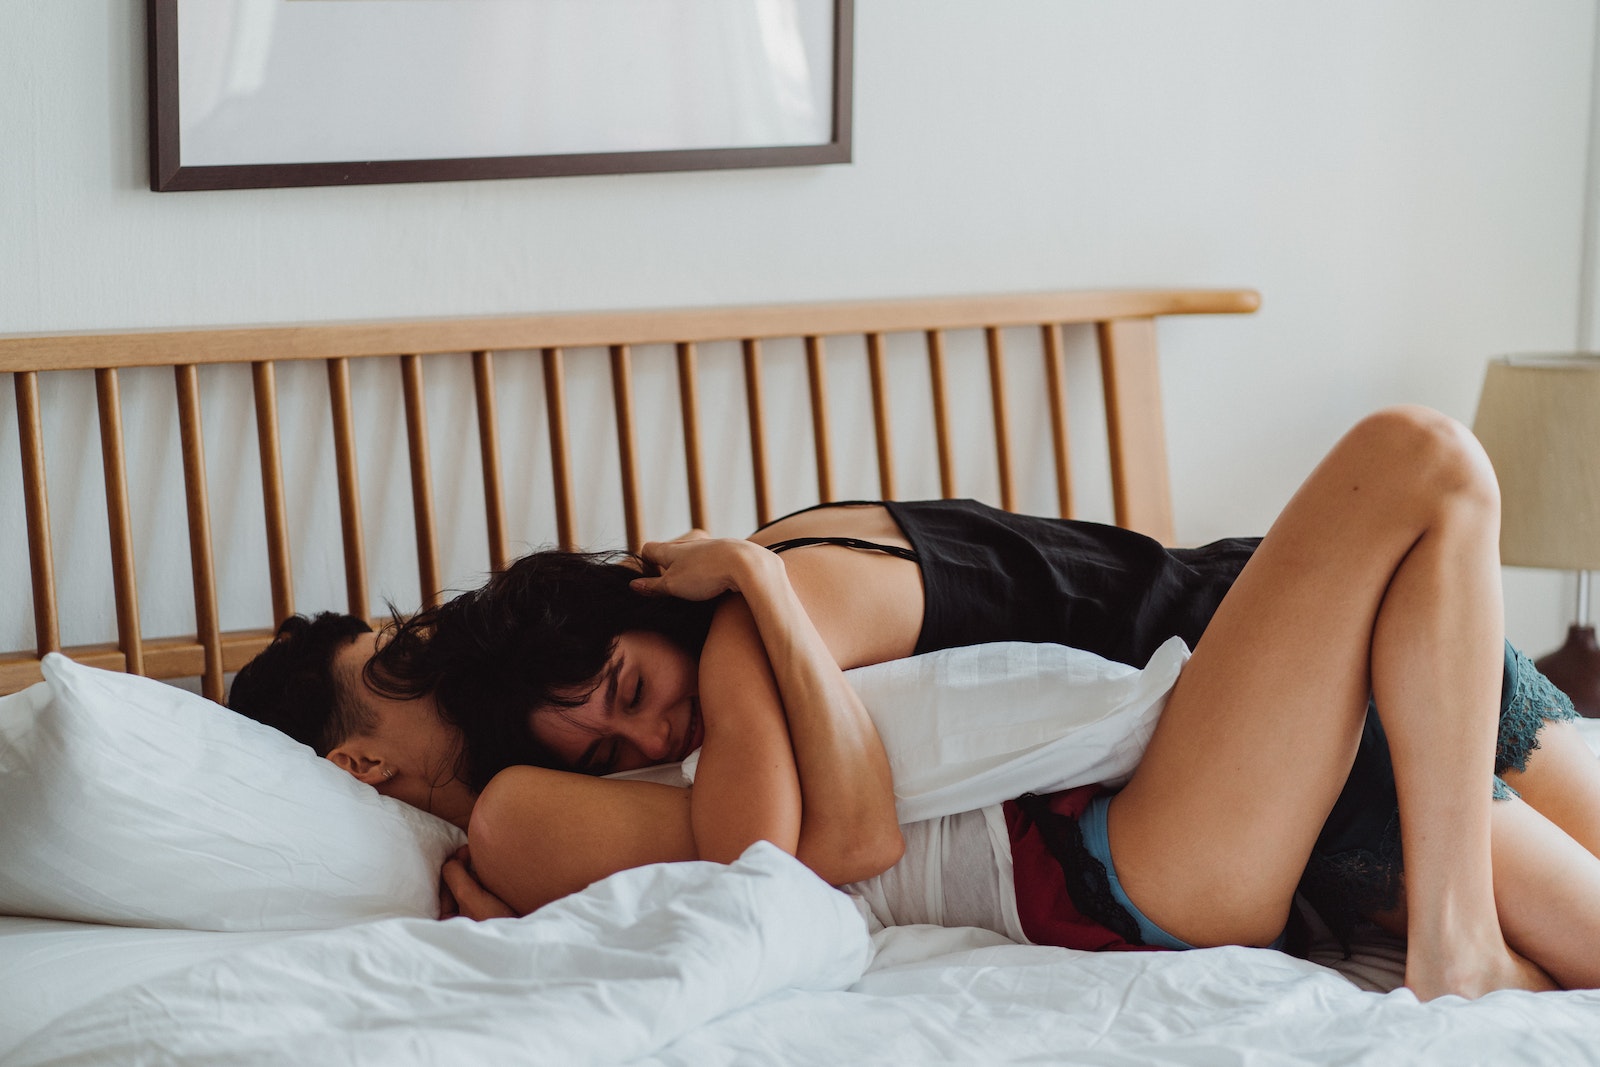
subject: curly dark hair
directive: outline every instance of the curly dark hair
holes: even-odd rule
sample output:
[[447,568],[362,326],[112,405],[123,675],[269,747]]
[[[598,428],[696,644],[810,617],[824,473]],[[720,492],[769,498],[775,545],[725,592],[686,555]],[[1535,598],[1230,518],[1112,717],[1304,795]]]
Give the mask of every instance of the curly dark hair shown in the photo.
[[442,715],[461,730],[465,752],[463,778],[478,791],[500,770],[517,763],[571,770],[535,740],[528,724],[529,714],[543,708],[580,705],[592,690],[612,656],[617,637],[630,630],[660,633],[693,657],[699,657],[715,604],[640,595],[628,583],[641,575],[641,561],[625,553],[591,553],[545,550],[522,557],[490,576],[485,585],[406,618],[397,614],[365,671],[368,684],[379,693],[399,700],[434,694]]
[[332,670],[334,655],[357,636],[372,631],[367,621],[354,616],[322,611],[313,618],[298,614],[286,618],[279,626],[270,645],[237,672],[228,696],[229,708],[289,735],[324,756],[348,737],[368,732],[373,726],[363,706],[348,693],[348,682]]

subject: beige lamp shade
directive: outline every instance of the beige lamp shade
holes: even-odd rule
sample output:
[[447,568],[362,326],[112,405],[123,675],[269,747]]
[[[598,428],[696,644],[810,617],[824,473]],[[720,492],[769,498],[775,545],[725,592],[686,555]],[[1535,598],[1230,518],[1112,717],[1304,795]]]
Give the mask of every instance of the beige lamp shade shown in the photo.
[[1486,449],[1496,471],[1502,494],[1501,557],[1504,564],[1578,571],[1600,570],[1600,354],[1502,357],[1490,361],[1473,429]]

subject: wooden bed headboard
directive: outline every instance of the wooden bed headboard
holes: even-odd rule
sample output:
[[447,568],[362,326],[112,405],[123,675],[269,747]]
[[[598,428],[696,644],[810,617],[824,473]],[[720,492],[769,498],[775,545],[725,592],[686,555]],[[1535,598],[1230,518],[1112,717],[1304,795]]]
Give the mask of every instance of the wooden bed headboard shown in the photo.
[[[470,360],[482,470],[450,476],[482,477],[489,567],[508,559],[495,358],[538,360],[542,366],[557,542],[575,547],[573,449],[564,389],[569,358],[607,357],[628,547],[679,531],[643,529],[631,350],[642,345],[673,346],[677,367],[677,396],[658,401],[679,406],[690,521],[707,526],[696,346],[714,342],[740,345],[756,521],[771,519],[766,394],[762,382],[762,345],[799,338],[804,347],[818,497],[834,500],[835,460],[830,448],[826,345],[843,335],[865,338],[880,496],[897,497],[884,352],[885,337],[918,333],[925,341],[941,493],[956,496],[954,449],[946,384],[947,333],[977,331],[988,372],[1000,507],[1013,508],[1012,448],[1005,397],[1005,330],[1040,330],[1040,385],[1048,398],[1056,493],[1063,516],[1075,514],[1062,367],[1062,326],[1092,324],[1098,341],[1115,522],[1170,541],[1173,527],[1154,320],[1165,315],[1252,312],[1260,299],[1249,289],[1075,292],[706,309],[492,317],[220,329],[0,336],[0,371],[13,374],[36,647],[0,655],[0,692],[12,692],[40,679],[39,658],[58,650],[88,664],[164,678],[200,677],[205,695],[222,700],[225,678],[264,646],[276,621],[296,610],[275,367],[288,361],[323,361],[332,416],[346,602],[352,613],[372,613],[351,398],[351,361],[384,356],[398,363],[408,452],[419,586],[426,601],[440,594],[439,526],[428,437],[422,357]],[[46,474],[40,375],[93,371],[115,606],[115,638],[63,648]],[[195,633],[147,638],[143,633],[118,371],[138,367],[173,368],[192,576]],[[216,559],[234,547],[213,545],[202,426],[199,366],[247,363],[251,369],[272,617],[249,629],[223,630],[218,609]],[[156,595],[191,595],[162,588]]]

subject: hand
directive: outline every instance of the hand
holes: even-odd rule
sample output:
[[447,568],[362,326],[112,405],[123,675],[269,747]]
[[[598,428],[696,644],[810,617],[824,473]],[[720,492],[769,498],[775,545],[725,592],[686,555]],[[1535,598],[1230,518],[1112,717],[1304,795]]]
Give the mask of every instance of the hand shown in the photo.
[[[705,530],[694,527],[670,541],[676,542],[711,539],[712,535]],[[645,571],[647,564],[640,556],[628,555],[619,560],[620,564],[641,573]]]
[[475,920],[516,917],[518,913],[481,885],[472,869],[469,846],[463,845],[446,861],[441,870],[440,894],[441,908],[440,919],[446,919],[459,915]]
[[743,539],[711,538],[697,530],[675,541],[646,543],[641,550],[640,556],[659,570],[658,575],[642,577],[631,582],[633,590],[646,595],[663,595],[698,601],[711,600],[724,593],[741,591],[741,583],[748,581],[766,558],[777,560],[763,548]]

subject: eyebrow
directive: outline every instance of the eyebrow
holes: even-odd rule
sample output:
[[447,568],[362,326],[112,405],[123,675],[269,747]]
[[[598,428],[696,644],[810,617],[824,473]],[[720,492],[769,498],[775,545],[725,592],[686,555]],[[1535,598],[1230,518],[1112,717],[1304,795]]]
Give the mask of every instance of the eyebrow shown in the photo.
[[[604,704],[608,713],[615,707],[621,664],[621,656],[612,661],[603,683],[605,690]],[[602,736],[597,738],[583,752],[577,764],[580,769],[590,768],[600,746],[607,738]]]

